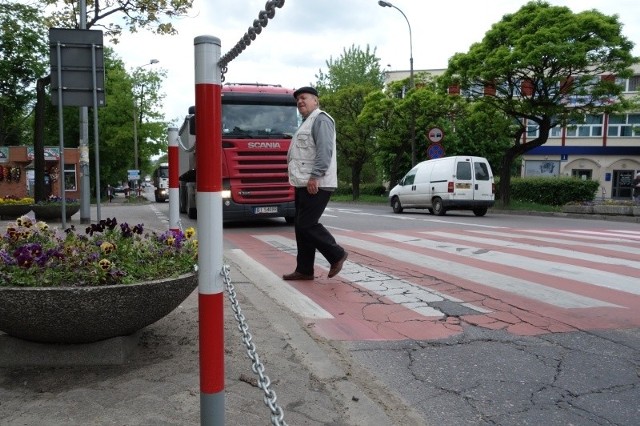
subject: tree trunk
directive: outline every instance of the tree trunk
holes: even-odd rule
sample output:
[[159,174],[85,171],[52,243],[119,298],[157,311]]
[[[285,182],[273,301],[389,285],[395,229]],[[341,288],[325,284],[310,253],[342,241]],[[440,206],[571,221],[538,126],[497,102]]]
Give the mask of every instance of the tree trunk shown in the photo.
[[34,195],[35,203],[45,201],[47,196],[46,192],[44,179],[45,175],[44,136],[45,116],[45,104],[46,100],[45,93],[45,87],[51,83],[51,75],[38,79],[36,85],[36,90],[37,98],[35,110],[34,131],[34,185]]
[[501,165],[499,189],[500,200],[499,205],[507,208],[510,204],[510,190],[511,170],[514,160],[519,156],[524,154],[530,150],[544,144],[548,139],[551,127],[549,118],[545,116],[539,124],[539,137],[529,142],[523,143],[521,141],[526,129],[523,127],[518,130],[514,136],[515,140],[514,146],[506,150],[502,158]]
[[360,183],[361,174],[362,166],[352,166],[351,171],[352,196],[353,201],[357,201],[359,199],[360,193],[359,183]]

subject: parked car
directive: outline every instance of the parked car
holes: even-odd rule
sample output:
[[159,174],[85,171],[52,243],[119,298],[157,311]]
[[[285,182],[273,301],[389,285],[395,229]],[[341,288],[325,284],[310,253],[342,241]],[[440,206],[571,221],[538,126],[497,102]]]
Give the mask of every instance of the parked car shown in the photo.
[[112,185],[112,186],[114,189],[114,193],[117,194],[119,193],[124,194],[129,190],[128,186],[118,185]]

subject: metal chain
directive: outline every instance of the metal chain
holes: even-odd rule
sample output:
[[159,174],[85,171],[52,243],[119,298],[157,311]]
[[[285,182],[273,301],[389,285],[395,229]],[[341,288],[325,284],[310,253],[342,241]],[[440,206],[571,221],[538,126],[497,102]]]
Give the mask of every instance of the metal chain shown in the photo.
[[254,343],[244,316],[238,303],[236,292],[230,278],[230,269],[228,265],[224,265],[222,271],[223,278],[234,315],[238,323],[238,328],[241,332],[243,336],[242,340],[247,349],[247,355],[252,361],[252,371],[259,376],[258,387],[264,391],[264,402],[269,408],[271,412],[271,421],[272,425],[281,426],[288,426],[284,419],[284,412],[281,407],[277,404],[277,396],[274,390],[270,388],[271,382],[268,376],[264,374],[265,368],[260,359],[256,351],[256,347]]
[[218,64],[221,70],[221,81],[224,82],[228,64],[250,45],[252,41],[256,39],[257,35],[262,32],[262,28],[267,26],[269,19],[273,19],[275,15],[275,7],[281,8],[284,6],[285,0],[270,0],[266,2],[265,9],[259,12],[258,19],[254,20],[253,24],[231,50],[222,56],[218,62]]

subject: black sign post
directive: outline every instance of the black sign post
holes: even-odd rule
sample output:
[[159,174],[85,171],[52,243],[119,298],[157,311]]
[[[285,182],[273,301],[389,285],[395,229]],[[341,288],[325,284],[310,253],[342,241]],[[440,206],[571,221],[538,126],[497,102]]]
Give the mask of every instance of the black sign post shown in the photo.
[[[64,173],[65,169],[64,157],[63,106],[77,106],[84,107],[93,106],[94,118],[95,159],[96,175],[97,220],[100,220],[100,191],[98,125],[98,107],[105,106],[103,36],[102,31],[96,30],[50,28],[49,33],[52,103],[58,106],[59,118],[60,150],[60,188],[62,203],[62,226],[66,228],[66,205]],[[84,156],[88,163],[88,153],[81,153],[81,162]],[[82,199],[82,206],[90,201]]]

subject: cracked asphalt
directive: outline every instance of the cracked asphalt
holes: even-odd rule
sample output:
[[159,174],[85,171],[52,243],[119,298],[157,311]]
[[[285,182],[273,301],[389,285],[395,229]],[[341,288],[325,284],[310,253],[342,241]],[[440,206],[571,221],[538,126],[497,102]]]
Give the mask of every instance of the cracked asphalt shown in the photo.
[[418,411],[428,425],[445,425],[637,425],[640,417],[640,333],[638,329],[617,331],[556,333],[532,337],[515,336],[502,330],[489,330],[467,325],[462,335],[438,341],[367,342],[345,343],[355,362],[368,370],[378,372],[378,377]]

